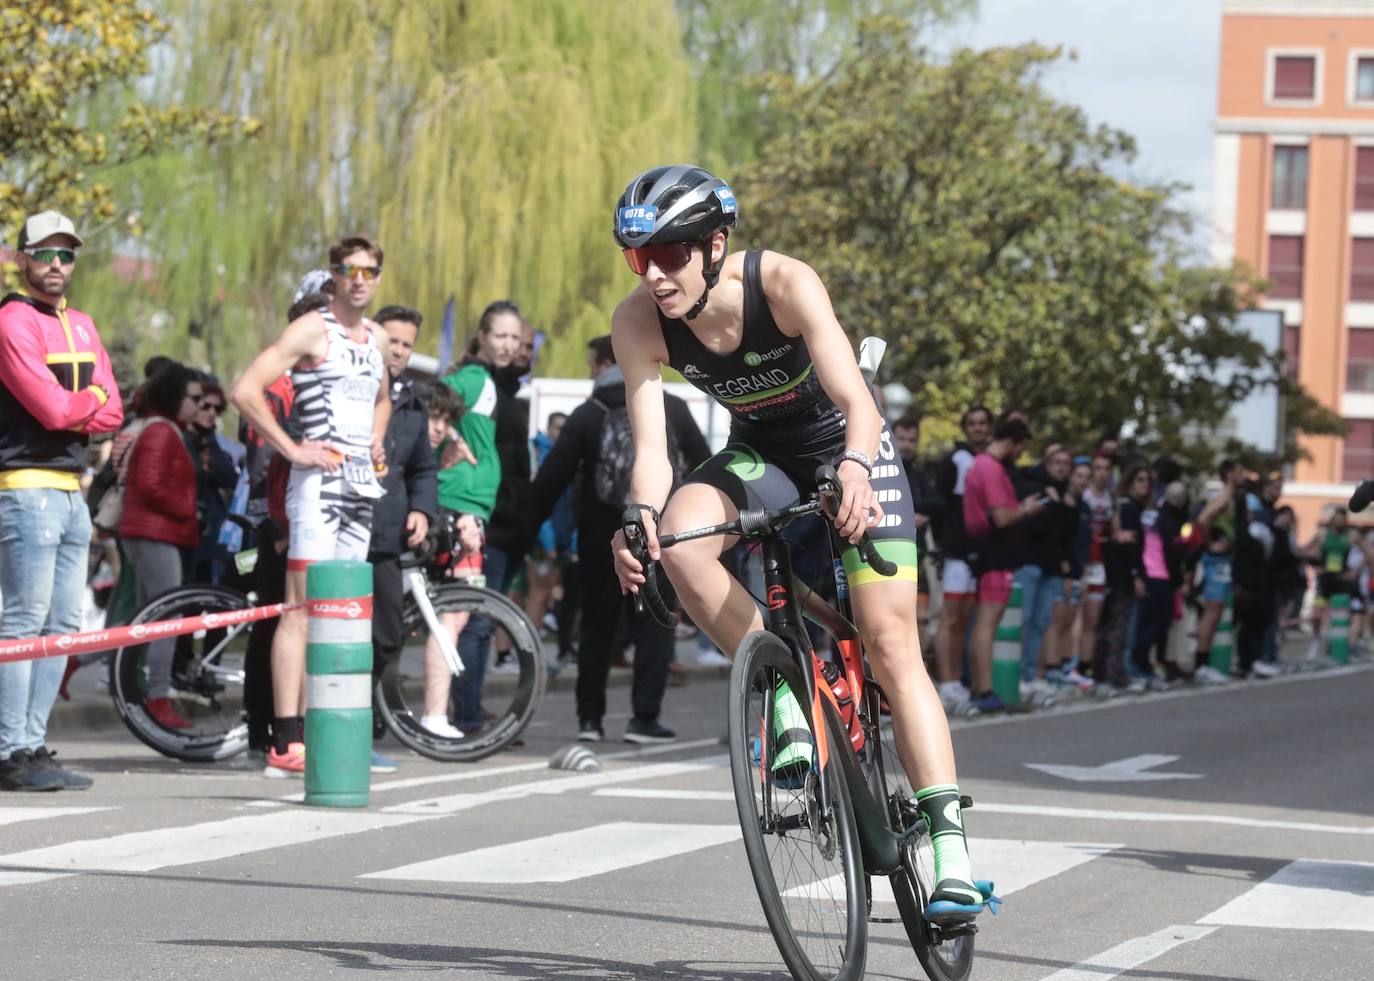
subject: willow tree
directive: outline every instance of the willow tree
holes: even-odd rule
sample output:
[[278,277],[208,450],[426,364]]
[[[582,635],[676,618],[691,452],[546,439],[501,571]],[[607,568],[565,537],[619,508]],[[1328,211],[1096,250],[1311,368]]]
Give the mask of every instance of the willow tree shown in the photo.
[[627,180],[641,168],[690,156],[696,135],[695,91],[670,0],[625,4],[613,22],[596,0],[511,3],[501,0],[300,0],[296,2],[168,0],[182,31],[158,77],[158,88],[251,113],[262,122],[262,137],[248,150],[170,155],[140,169],[137,178],[163,303],[178,324],[205,339],[207,356],[228,371],[278,328],[294,282],[306,269],[324,264],[327,243],[353,231],[375,235],[387,253],[380,301],[413,304],[428,316],[421,348],[434,352],[445,299],[456,296],[460,344],[486,302],[510,296],[553,338],[542,368],[580,374],[586,338],[606,331],[615,297],[634,283],[610,240],[612,206]]

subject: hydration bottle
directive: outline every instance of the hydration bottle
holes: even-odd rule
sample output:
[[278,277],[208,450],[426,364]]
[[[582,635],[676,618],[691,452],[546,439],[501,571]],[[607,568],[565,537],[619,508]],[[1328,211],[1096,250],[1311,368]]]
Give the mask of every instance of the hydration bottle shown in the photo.
[[840,667],[832,662],[827,661],[821,663],[821,670],[835,697],[843,723],[846,727],[853,747],[856,752],[862,750],[865,742],[865,737],[857,708],[855,704],[845,676]]

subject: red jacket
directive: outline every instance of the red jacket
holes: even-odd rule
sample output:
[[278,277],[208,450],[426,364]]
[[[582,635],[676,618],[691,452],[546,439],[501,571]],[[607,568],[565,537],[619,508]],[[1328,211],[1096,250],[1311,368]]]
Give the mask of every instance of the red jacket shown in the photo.
[[126,474],[123,512],[118,531],[120,538],[145,538],[193,548],[199,544],[199,526],[197,512],[197,477],[194,462],[185,444],[181,428],[163,417],[154,417],[137,438],[131,451]]

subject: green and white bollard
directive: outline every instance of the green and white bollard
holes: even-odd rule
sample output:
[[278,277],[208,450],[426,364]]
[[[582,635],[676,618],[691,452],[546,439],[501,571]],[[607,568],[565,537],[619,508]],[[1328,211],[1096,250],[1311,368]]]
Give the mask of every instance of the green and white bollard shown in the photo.
[[1019,584],[1014,584],[1010,601],[996,630],[993,651],[992,674],[993,691],[1006,707],[1020,706],[1020,679],[1023,632],[1022,590]]
[[1233,637],[1233,600],[1228,596],[1215,633],[1209,655],[1209,663],[1211,668],[1225,676],[1230,676],[1234,644]]
[[1349,631],[1350,625],[1350,596],[1346,594],[1337,594],[1331,598],[1331,611],[1328,631],[1329,645],[1329,655],[1333,663],[1344,665],[1349,663],[1350,655]]
[[362,561],[327,561],[313,564],[307,568],[308,640],[306,654],[307,682],[305,804],[329,807],[363,807],[369,803],[372,732],[372,565]]

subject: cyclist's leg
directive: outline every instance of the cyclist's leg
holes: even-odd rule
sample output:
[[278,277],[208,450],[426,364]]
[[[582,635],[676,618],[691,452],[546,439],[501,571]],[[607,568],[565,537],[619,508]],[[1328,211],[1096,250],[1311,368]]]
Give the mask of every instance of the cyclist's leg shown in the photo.
[[[660,533],[674,533],[734,520],[742,509],[758,508],[779,509],[798,502],[798,487],[782,468],[766,460],[754,447],[733,440],[723,451],[702,464],[670,498],[663,515]],[[732,656],[747,634],[763,627],[762,618],[749,592],[722,566],[719,555],[737,540],[733,536],[707,538],[679,544],[662,552],[661,562],[689,616],[727,656]]]
[[973,880],[964,834],[953,747],[946,716],[934,686],[926,672],[917,625],[917,549],[911,495],[903,467],[896,464],[890,434],[884,429],[880,457],[870,479],[885,513],[882,521],[868,532],[878,553],[898,566],[895,576],[883,577],[861,560],[855,547],[847,547],[841,555],[851,590],[851,601],[870,664],[891,708],[895,747],[916,794],[919,807],[930,822],[936,864],[936,886],[928,912],[932,915],[971,914],[982,908],[983,897]]

